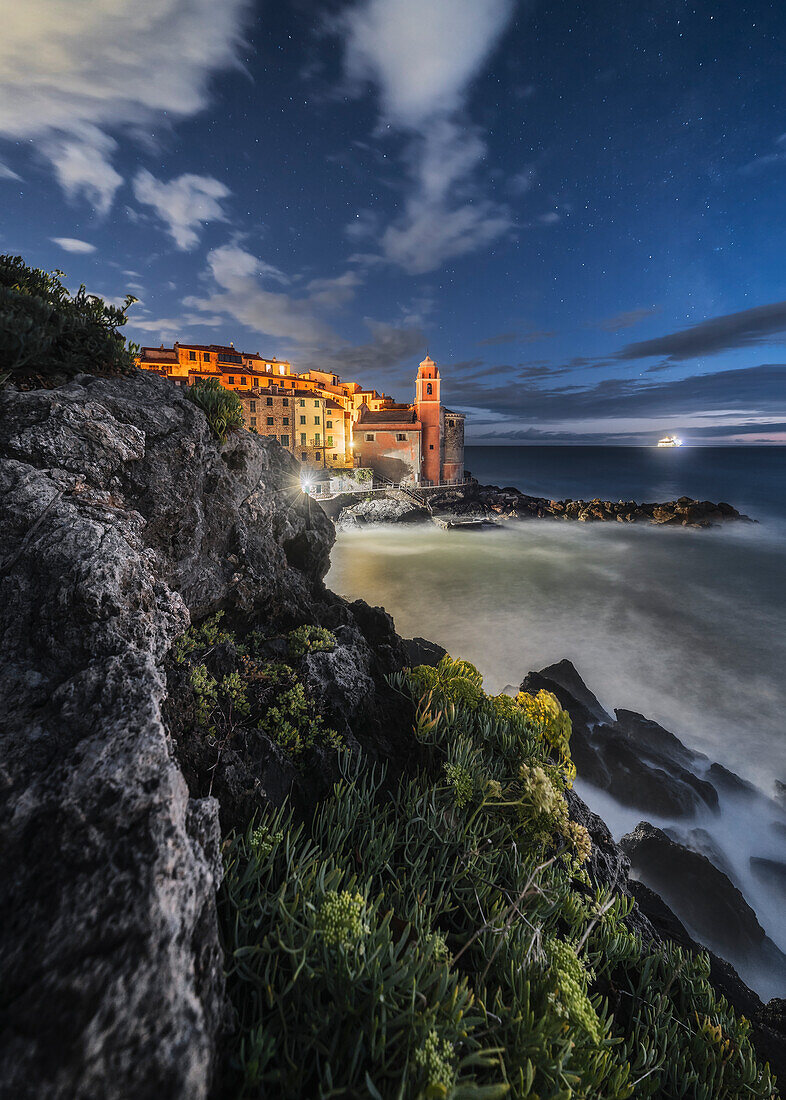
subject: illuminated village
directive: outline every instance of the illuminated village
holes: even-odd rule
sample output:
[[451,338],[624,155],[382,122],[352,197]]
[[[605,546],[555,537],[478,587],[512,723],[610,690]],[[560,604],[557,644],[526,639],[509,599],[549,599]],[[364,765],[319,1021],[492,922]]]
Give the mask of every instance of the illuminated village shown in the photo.
[[137,365],[171,379],[179,387],[214,378],[225,388],[235,391],[242,401],[245,427],[260,434],[273,436],[319,479],[321,470],[324,477],[361,468],[372,470],[377,479],[395,484],[430,485],[461,482],[464,477],[464,414],[451,411],[441,403],[441,379],[436,363],[428,356],[419,364],[414,403],[404,405],[357,382],[344,382],[334,373],[317,370],[294,374],[290,362],[239,351],[233,346],[174,343],[173,347],[141,347]]

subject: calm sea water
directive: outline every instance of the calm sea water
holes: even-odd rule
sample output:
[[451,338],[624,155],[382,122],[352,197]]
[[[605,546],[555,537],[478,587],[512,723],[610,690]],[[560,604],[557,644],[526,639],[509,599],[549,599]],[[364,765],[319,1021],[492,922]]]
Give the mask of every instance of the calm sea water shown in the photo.
[[[629,448],[467,448],[467,465],[479,480],[553,498],[668,500],[683,495],[730,502],[761,522],[696,531],[627,525],[532,521],[480,532],[442,531],[433,527],[380,527],[340,534],[326,583],[340,593],[384,606],[394,617],[400,634],[426,636],[479,666],[489,691],[519,684],[526,672],[568,656],[605,707],[638,710],[672,730],[687,744],[740,773],[771,795],[775,779],[786,780],[786,448],[753,447],[664,450]],[[772,829],[770,810],[757,820],[731,814],[705,823],[722,843],[766,929],[786,950],[786,919],[775,899],[749,878],[749,855],[786,859],[782,837]],[[618,835],[642,816],[609,804],[602,796],[582,791]]]

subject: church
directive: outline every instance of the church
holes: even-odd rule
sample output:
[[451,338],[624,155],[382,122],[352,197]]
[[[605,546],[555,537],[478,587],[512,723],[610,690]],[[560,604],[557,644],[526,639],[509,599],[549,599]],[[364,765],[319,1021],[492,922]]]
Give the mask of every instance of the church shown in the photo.
[[464,414],[452,411],[442,406],[440,390],[441,382],[439,370],[435,362],[428,356],[420,363],[415,385],[415,403],[407,405],[391,404],[374,410],[362,403],[353,430],[354,465],[373,469],[375,473],[396,483],[404,482],[425,485],[464,480]]

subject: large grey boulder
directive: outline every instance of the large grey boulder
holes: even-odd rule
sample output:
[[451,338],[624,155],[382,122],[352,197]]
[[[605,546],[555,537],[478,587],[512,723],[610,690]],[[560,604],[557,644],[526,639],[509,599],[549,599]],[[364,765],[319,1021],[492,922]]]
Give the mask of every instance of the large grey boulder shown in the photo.
[[190,796],[162,718],[163,657],[190,619],[224,607],[237,620],[306,622],[320,596],[334,530],[317,506],[307,516],[293,459],[274,442],[241,431],[219,449],[203,415],[168,382],[143,373],[122,380],[82,376],[56,391],[0,392],[0,629],[2,633],[0,823],[0,1094],[17,1097],[205,1097],[209,1091],[225,1000],[214,902],[221,869],[216,802]]

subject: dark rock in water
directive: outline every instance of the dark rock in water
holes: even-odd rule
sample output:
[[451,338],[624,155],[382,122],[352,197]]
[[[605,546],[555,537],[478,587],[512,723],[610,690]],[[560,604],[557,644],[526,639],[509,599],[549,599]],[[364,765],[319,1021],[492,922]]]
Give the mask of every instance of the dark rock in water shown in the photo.
[[602,707],[595,696],[584,683],[580,675],[571,661],[564,659],[537,672],[530,672],[522,682],[520,690],[532,693],[542,689],[550,691],[555,694],[564,708],[577,715],[577,720],[589,725],[597,722],[609,724],[614,720]]
[[522,682],[522,690],[533,692],[543,689],[553,692],[570,715],[572,723],[571,752],[580,778],[609,793],[622,804],[665,817],[688,817],[704,806],[716,810],[718,805],[717,793],[711,784],[698,778],[685,765],[697,759],[675,736],[658,725],[633,712],[621,710],[617,712],[617,721],[612,720],[583,682],[575,667],[566,660],[535,673],[531,671]]
[[713,763],[708,770],[708,776],[716,786],[731,793],[754,795],[759,794],[753,785],[719,763]]
[[642,821],[635,830],[622,838],[620,845],[630,859],[633,873],[659,894],[704,944],[725,955],[753,957],[764,946],[765,934],[754,912],[741,893],[723,872],[714,866],[706,856],[690,850],[675,842],[662,830]]
[[623,735],[626,740],[640,750],[648,751],[656,757],[669,759],[677,762],[685,767],[689,767],[699,758],[697,754],[688,748],[673,734],[655,722],[638,713],[622,709],[615,709],[616,722],[612,724],[614,729]]
[[416,667],[420,665],[436,666],[447,653],[443,647],[419,637],[411,639],[405,639],[403,643],[407,654],[407,662],[410,667]]
[[710,833],[706,829],[699,827],[687,829],[680,829],[676,827],[668,827],[663,830],[668,837],[677,843],[690,850],[706,857],[717,869],[721,871],[733,882],[735,877],[730,863],[725,854]]
[[786,863],[778,860],[762,857],[751,857],[749,862],[752,872],[763,882],[776,892],[786,901]]
[[335,525],[340,529],[378,523],[401,523],[408,524],[420,522],[429,518],[429,513],[426,508],[417,504],[411,499],[390,498],[381,495],[369,500],[362,500],[343,509]]

